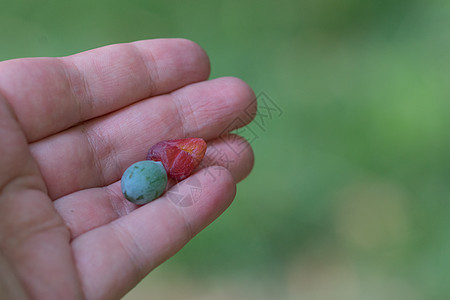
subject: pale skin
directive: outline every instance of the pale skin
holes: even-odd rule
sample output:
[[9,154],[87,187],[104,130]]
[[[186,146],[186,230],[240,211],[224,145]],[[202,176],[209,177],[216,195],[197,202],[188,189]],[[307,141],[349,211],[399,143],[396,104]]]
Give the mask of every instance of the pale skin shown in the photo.
[[[204,51],[193,42],[179,39],[161,39],[109,46],[62,58],[42,58],[20,59],[0,62],[0,299],[118,299],[135,286],[143,277],[178,251],[193,237],[222,213],[234,199],[237,183],[248,175],[253,165],[253,151],[236,136],[218,137],[225,130],[231,130],[230,124],[243,125],[250,122],[256,110],[255,96],[250,87],[241,80],[230,77],[209,80],[209,61]],[[228,161],[209,159],[216,166],[206,165],[194,173],[201,185],[201,194],[191,206],[176,205],[166,195],[146,205],[138,207],[126,201],[120,191],[120,176],[130,164],[144,159],[149,147],[162,140],[186,137],[201,137],[208,141],[208,148],[226,155]],[[188,192],[188,187],[180,185],[181,192]],[[214,154],[209,149],[206,156]]]

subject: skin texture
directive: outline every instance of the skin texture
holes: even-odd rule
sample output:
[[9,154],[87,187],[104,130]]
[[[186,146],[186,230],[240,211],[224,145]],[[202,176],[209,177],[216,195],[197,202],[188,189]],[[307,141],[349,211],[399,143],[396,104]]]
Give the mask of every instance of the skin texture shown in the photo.
[[[204,51],[193,42],[179,39],[161,39],[109,46],[62,58],[32,58],[0,62],[0,297],[6,299],[119,299],[153,269],[177,252],[194,236],[223,212],[233,200],[237,183],[248,175],[253,165],[253,151],[242,139],[233,135],[220,136],[223,132],[234,129],[229,126],[238,117],[241,125],[250,122],[256,109],[255,95],[247,84],[236,78],[222,78],[206,81],[209,75],[209,61]],[[200,168],[188,179],[195,178],[201,186],[201,193],[192,205],[179,206],[166,195],[140,208],[124,199],[120,189],[120,176],[133,162],[144,160],[148,147],[162,140],[183,138],[191,136],[201,137],[208,142],[208,150]],[[189,193],[189,186],[180,183],[178,193]],[[215,160],[218,152],[228,160]]]

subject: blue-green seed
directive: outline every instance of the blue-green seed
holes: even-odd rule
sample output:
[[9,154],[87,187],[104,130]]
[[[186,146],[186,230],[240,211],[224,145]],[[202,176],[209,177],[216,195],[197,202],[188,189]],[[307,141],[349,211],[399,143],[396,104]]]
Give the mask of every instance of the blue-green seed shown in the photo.
[[130,166],[124,173],[121,180],[121,184],[122,192],[127,200],[133,203],[140,205],[145,204],[157,198],[163,194],[167,184],[167,174],[161,162],[157,162],[149,160],[138,162]]

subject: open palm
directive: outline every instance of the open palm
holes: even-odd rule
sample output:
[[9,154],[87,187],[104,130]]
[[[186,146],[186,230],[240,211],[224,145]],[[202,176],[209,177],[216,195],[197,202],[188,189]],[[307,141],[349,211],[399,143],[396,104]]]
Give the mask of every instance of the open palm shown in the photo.
[[[206,81],[209,75],[209,60],[201,48],[189,41],[177,39],[163,39],[108,46],[64,58],[33,58],[0,62],[0,295],[7,299],[115,299],[121,297],[154,268],[179,250],[196,234],[225,210],[235,196],[235,184],[249,174],[253,164],[252,149],[240,139],[232,135],[219,136],[224,132],[249,122],[256,109],[253,92],[246,84],[236,78],[222,78]],[[138,207],[126,201],[120,191],[120,176],[130,164],[144,159],[149,147],[160,140],[199,136],[208,141],[207,159],[217,166],[205,166],[193,175],[202,191],[191,205],[178,205],[166,195],[144,206]],[[189,186],[179,183],[178,194],[189,193]],[[218,153],[227,157],[226,164],[212,157]]]

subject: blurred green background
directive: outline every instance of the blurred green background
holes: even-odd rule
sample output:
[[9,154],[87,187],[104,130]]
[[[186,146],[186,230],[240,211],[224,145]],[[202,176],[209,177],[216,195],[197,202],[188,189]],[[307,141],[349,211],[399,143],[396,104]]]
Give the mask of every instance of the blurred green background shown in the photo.
[[185,37],[198,43],[211,55],[212,77],[231,75],[244,79],[268,102],[282,109],[269,115],[263,104],[260,114],[267,115],[263,123],[252,123],[243,134],[252,134],[256,163],[253,174],[239,185],[237,198],[229,210],[174,257],[147,277],[124,299],[409,299],[450,299],[450,35],[450,1],[362,0],[196,1],[64,1],[0,1],[0,60],[32,56],[62,56],[113,43],[160,37]]

